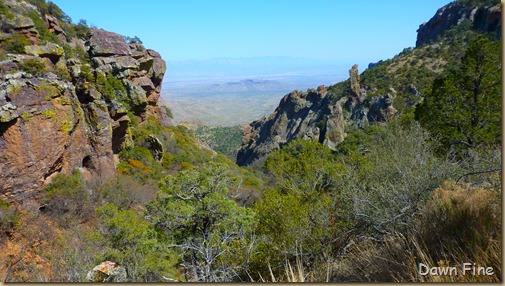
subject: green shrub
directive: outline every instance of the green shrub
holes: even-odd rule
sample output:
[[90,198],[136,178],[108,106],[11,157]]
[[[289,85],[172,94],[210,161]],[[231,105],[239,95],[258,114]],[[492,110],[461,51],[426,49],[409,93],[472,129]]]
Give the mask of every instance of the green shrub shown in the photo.
[[[74,48],[73,48],[70,44],[66,43],[62,45],[65,53],[65,57],[68,59],[72,58],[76,58],[80,60],[82,62],[80,63],[90,64],[90,60],[89,55],[82,47],[78,45]],[[91,73],[90,69],[88,72]],[[93,80],[89,80],[90,82]],[[82,70],[82,65],[81,68]]]
[[0,243],[5,237],[9,236],[16,226],[19,220],[19,217],[14,207],[8,202],[6,200],[0,199]]
[[127,278],[129,282],[157,282],[162,281],[163,277],[176,277],[175,266],[177,257],[174,252],[170,252],[167,247],[159,244],[156,238],[155,233],[151,225],[138,214],[132,210],[120,210],[112,203],[96,209],[100,216],[103,227],[103,233],[104,241],[107,246],[107,251],[101,259],[115,261],[127,269]]
[[163,107],[168,117],[173,119],[173,115],[171,110],[168,106],[164,105],[162,105],[162,109]]
[[27,59],[20,63],[19,66],[21,70],[36,76],[40,75],[46,72],[47,72],[47,70],[44,63],[41,59],[35,58],[31,58],[33,59]]
[[5,39],[0,40],[0,41],[6,52],[8,52],[20,54],[25,54],[25,46],[27,46],[31,44],[25,36],[20,34],[17,34]]
[[95,197],[92,197],[97,204],[106,204],[113,203],[118,209],[123,210],[129,209],[138,206],[144,206],[155,198],[157,189],[155,184],[144,184],[134,177],[125,175],[119,175],[114,178],[108,179],[94,188]]
[[157,180],[161,178],[161,163],[156,161],[151,153],[146,147],[135,146],[130,149],[125,149],[120,152],[121,161],[118,165],[117,173],[127,175],[134,177],[144,183],[146,183],[152,180]]
[[226,166],[214,163],[209,163],[197,168],[181,171],[175,176],[168,175],[160,181],[157,199],[148,206],[148,212],[164,242],[172,244],[180,251],[182,261],[187,265],[193,265],[196,271],[196,280],[204,282],[220,282],[231,281],[236,277],[238,270],[243,269],[248,260],[249,250],[249,239],[254,222],[255,213],[250,209],[240,207],[228,196],[229,192],[237,187],[238,178],[231,174]]
[[10,12],[10,8],[6,5],[4,0],[0,0],[0,15],[4,15],[8,18],[10,19],[14,19],[14,15]]
[[39,12],[43,14],[47,14],[49,12],[48,10],[48,6],[45,0],[27,0],[27,2],[35,6],[39,9]]
[[88,25],[86,20],[82,19],[78,22],[78,24],[74,26],[75,32],[77,37],[85,41],[89,39],[89,33],[91,29]]
[[51,1],[48,1],[47,4],[47,9],[48,13],[56,18],[61,21],[63,21],[69,23],[71,22],[71,18],[62,11],[56,4]]
[[106,76],[99,72],[96,72],[96,84],[99,92],[103,95],[104,99],[108,102],[117,101],[122,103],[128,110],[132,110],[132,104],[130,98],[128,97],[126,89],[121,80],[118,79],[111,74],[107,74]]

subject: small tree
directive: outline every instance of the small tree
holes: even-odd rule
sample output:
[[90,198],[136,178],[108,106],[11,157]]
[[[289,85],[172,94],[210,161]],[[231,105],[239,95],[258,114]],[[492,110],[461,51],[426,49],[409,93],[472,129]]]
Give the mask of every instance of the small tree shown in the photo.
[[241,207],[228,197],[229,191],[237,186],[237,179],[227,172],[225,167],[214,163],[210,163],[198,169],[193,169],[180,172],[177,176],[168,176],[161,180],[157,199],[148,208],[152,219],[167,241],[182,252],[182,264],[191,276],[186,279],[206,282],[225,281],[230,281],[237,275],[241,265],[247,258],[248,235],[252,228],[254,217],[252,210]]

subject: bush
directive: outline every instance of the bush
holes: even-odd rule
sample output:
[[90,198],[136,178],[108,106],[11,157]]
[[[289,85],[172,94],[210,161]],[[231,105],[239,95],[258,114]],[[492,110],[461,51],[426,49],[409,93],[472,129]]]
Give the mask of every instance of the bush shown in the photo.
[[[66,43],[62,45],[65,53],[65,57],[68,59],[72,58],[76,58],[80,60],[83,63],[91,64],[90,60],[89,55],[82,47],[78,45],[74,48],[73,49],[70,44]],[[92,81],[92,79],[91,79],[87,81]],[[88,71],[89,73],[92,71]]]
[[20,63],[19,66],[21,70],[36,76],[40,75],[46,72],[47,72],[47,70],[45,66],[43,61],[40,59],[34,58],[32,59],[27,59]]
[[10,52],[20,54],[25,54],[25,46],[32,44],[28,41],[28,39],[23,35],[17,34],[5,39],[0,40],[0,41],[6,52]]
[[136,179],[143,183],[147,183],[154,180],[155,182],[161,178],[161,164],[155,160],[153,156],[150,151],[146,148],[138,146],[134,146],[133,148],[129,149],[125,149],[120,152],[120,158],[123,160],[118,164],[118,168],[117,170],[119,174],[127,175],[131,176]]
[[77,37],[85,41],[89,39],[89,33],[91,29],[88,25],[86,20],[82,19],[78,22],[78,24],[74,26],[74,27],[76,34]]
[[127,94],[126,89],[121,80],[118,79],[111,74],[107,74],[106,76],[99,72],[96,72],[96,82],[98,90],[108,102],[115,100],[120,102],[124,104],[130,111],[131,109],[131,102]]
[[16,211],[12,205],[8,202],[2,199],[0,199],[0,241],[1,243],[2,239],[10,235],[16,226],[18,222],[19,218]]
[[[501,282],[501,203],[500,194],[492,190],[472,187],[470,184],[448,181],[435,190],[426,202],[421,205],[414,221],[409,225],[410,229],[401,233],[389,234],[380,241],[355,237],[347,247],[339,264],[337,274],[332,281],[391,282],[396,281],[407,282]],[[453,266],[461,269],[462,263],[473,262],[480,266],[493,267],[494,275],[488,276],[459,275],[455,276],[421,276],[418,271],[419,263],[431,266],[438,266],[442,267]]]
[[406,123],[394,121],[384,126],[376,126],[364,131],[363,138],[359,140],[358,148],[348,152],[348,156],[343,158],[346,162],[344,176],[341,177],[340,184],[347,191],[343,194],[344,206],[349,206],[348,219],[354,222],[356,227],[368,235],[379,240],[382,235],[406,230],[411,223],[412,215],[417,213],[421,203],[427,199],[432,191],[448,178],[454,178],[460,169],[450,158],[440,159],[435,156],[433,148],[428,142],[429,137],[416,122],[406,127],[401,125]]
[[423,217],[421,226],[420,235],[422,240],[430,251],[430,255],[435,259],[444,259],[442,256],[447,249],[461,251],[468,253],[478,247],[486,249],[490,241],[501,237],[501,206],[499,193],[484,189],[472,187],[465,183],[446,182],[434,192],[432,197],[427,201],[423,209]]
[[71,175],[59,174],[54,177],[51,183],[44,188],[41,201],[45,206],[44,211],[55,218],[62,227],[70,227],[86,221],[93,217],[94,213],[94,208],[91,202],[80,172],[79,170],[75,169]]
[[109,204],[97,209],[103,225],[103,231],[104,241],[108,247],[106,252],[102,260],[110,260],[115,261],[126,268],[128,282],[158,282],[163,280],[162,276],[175,276],[175,270],[173,266],[176,262],[176,256],[158,243],[153,229],[148,222],[144,220],[141,216],[132,210],[118,210],[114,204]]
[[62,11],[56,4],[51,1],[50,1],[48,2],[47,3],[47,7],[48,13],[56,18],[61,21],[63,21],[69,23],[71,22],[71,18]]
[[96,204],[100,205],[112,203],[120,210],[124,210],[136,207],[137,206],[144,206],[156,197],[156,185],[143,184],[134,178],[126,175],[118,175],[117,177],[108,179],[104,182],[97,185],[93,188],[95,195],[93,198]]
[[209,163],[201,167],[182,171],[176,176],[169,175],[161,180],[157,198],[148,207],[148,212],[160,235],[166,243],[175,244],[176,249],[180,251],[183,262],[189,268],[193,268],[195,281],[208,282],[221,282],[230,281],[237,276],[237,272],[243,269],[247,262],[250,248],[249,239],[254,222],[255,213],[250,209],[238,206],[229,196],[229,192],[235,189],[238,184],[238,178],[231,174],[225,165],[214,163]]

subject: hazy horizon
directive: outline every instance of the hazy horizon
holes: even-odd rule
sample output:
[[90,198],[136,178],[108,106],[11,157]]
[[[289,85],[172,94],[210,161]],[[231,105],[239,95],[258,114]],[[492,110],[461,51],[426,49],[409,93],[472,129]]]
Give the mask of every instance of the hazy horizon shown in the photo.
[[167,62],[196,61],[224,58],[278,57],[304,58],[313,61],[334,61],[349,69],[351,64],[358,63],[364,69],[368,63],[392,57],[407,47],[414,47],[418,26],[431,18],[439,8],[452,1],[449,0],[415,1],[394,0],[382,1],[363,0],[357,1],[343,1],[323,0],[311,1],[281,0],[273,1],[259,0],[254,2],[217,0],[213,1],[170,1],[151,0],[140,3],[129,0],[87,1],[63,0],[52,0],[76,22],[85,18],[89,24],[127,36],[138,36],[146,47],[158,51]]

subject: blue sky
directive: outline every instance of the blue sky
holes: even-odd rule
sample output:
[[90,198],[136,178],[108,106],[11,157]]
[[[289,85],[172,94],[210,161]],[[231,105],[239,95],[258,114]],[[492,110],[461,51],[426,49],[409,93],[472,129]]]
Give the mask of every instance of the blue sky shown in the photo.
[[168,0],[52,0],[77,23],[79,19],[85,19],[91,24],[120,34],[139,37],[146,47],[158,50],[167,61],[177,61],[190,59],[229,58],[276,56],[299,57],[313,59],[328,59],[345,62],[369,63],[392,57],[407,47],[415,46],[416,31],[421,23],[429,20],[437,9],[452,1],[446,0],[345,0],[305,0],[301,1],[291,0],[182,0],[178,1]]

